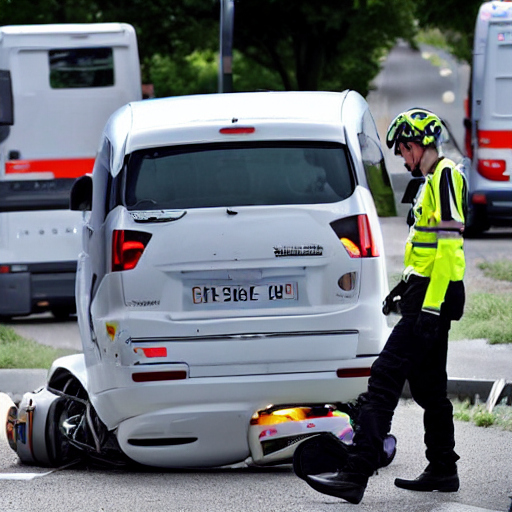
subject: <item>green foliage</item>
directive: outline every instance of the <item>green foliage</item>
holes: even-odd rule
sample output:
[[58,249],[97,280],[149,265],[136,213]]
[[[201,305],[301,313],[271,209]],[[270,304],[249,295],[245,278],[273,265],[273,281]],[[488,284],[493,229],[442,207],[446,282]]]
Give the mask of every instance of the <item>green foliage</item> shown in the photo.
[[494,279],[512,282],[512,260],[500,260],[493,262],[483,262],[477,265],[479,269],[483,270],[485,276]]
[[415,39],[419,43],[429,45],[446,51],[451,52],[452,48],[448,42],[446,36],[440,29],[436,28],[429,28],[425,29],[420,29]]
[[474,421],[477,426],[484,427],[488,427],[494,424],[494,415],[491,413],[487,411],[477,411],[474,415]]
[[483,338],[487,339],[490,344],[507,343],[512,343],[512,296],[505,294],[477,293],[469,296],[467,302],[464,315],[461,321],[453,324],[453,328],[452,339],[468,338],[473,339]]
[[149,82],[154,84],[156,97],[173,96],[192,94],[213,93],[217,91],[217,57],[213,52],[209,51],[204,52],[195,52],[185,58],[175,59],[157,54],[153,55],[146,65],[148,69]]
[[276,71],[266,67],[245,56],[240,52],[235,50],[233,53],[233,79],[234,89],[239,92],[243,92],[265,90],[270,90],[274,91],[283,90],[283,85],[279,75]]
[[[218,65],[219,53],[211,50],[196,51],[183,58],[172,58],[166,55],[155,54],[145,62],[145,68],[148,82],[154,84],[156,97],[175,96],[190,94],[205,94],[218,92]],[[233,55],[233,78],[234,88],[238,91],[267,90],[281,90],[282,86],[278,75],[245,57],[239,52],[235,51]]]
[[41,345],[33,341],[26,339],[19,335],[11,328],[0,324],[0,369],[39,368],[48,369],[56,358],[70,353],[69,351],[59,350],[47,346]]
[[438,29],[444,36],[445,41],[454,56],[471,63],[475,24],[479,8],[483,0],[445,0],[442,2],[434,2],[427,0],[416,0],[416,14],[419,26],[425,29]]
[[487,427],[496,426],[508,431],[512,431],[512,408],[506,404],[506,397],[502,403],[494,407],[492,412],[487,411],[485,405],[480,403],[473,405],[467,399],[463,402],[456,401],[453,403],[454,411],[453,415],[455,419],[460,421],[471,422],[480,427]]
[[289,0],[269,0],[262,2],[255,0],[245,0],[236,5],[235,20],[235,45],[245,55],[264,66],[276,70],[281,78],[284,89],[313,90],[340,90],[352,88],[365,95],[371,81],[380,70],[380,58],[391,48],[399,36],[411,41],[414,31],[414,3],[410,0],[390,0],[345,1],[329,0],[314,4]]

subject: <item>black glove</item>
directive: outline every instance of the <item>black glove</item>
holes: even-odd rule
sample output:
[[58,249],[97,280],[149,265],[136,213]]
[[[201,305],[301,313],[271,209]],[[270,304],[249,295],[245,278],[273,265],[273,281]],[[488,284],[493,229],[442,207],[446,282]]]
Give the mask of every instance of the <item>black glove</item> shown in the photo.
[[387,316],[391,313],[400,313],[399,302],[401,298],[407,287],[407,283],[402,280],[394,287],[384,300],[382,310],[383,314]]
[[440,315],[439,315],[422,310],[419,315],[417,319],[416,323],[414,327],[414,334],[428,342],[433,342],[438,339],[440,327]]

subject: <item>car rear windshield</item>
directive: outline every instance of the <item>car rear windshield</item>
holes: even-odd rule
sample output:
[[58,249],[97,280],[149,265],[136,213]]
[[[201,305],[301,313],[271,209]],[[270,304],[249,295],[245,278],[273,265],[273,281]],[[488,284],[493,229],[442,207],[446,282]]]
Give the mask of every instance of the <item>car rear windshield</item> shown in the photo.
[[176,209],[257,205],[277,205],[331,203],[340,201],[350,196],[355,188],[345,146],[331,143],[278,142],[255,144],[208,144],[140,150],[130,155],[126,169],[125,205],[130,210]]

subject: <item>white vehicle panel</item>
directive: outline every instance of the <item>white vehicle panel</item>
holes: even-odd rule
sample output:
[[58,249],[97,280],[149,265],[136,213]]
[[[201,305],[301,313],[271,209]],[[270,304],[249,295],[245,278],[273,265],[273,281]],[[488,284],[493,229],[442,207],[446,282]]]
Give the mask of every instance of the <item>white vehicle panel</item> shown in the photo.
[[[105,127],[92,177],[76,182],[71,197],[72,208],[92,211],[85,220],[76,286],[79,325],[83,346],[83,359],[63,362],[52,369],[48,391],[65,394],[74,387],[82,403],[90,404],[106,437],[113,436],[123,454],[143,464],[166,467],[210,467],[240,462],[250,456],[249,426],[255,414],[271,405],[346,404],[366,390],[371,367],[390,332],[380,304],[388,289],[380,225],[366,176],[368,164],[379,173],[380,142],[374,140],[376,161],[363,162],[359,138],[364,130],[363,115],[370,116],[366,102],[355,92],[336,93],[249,93],[173,98],[128,104],[114,114]],[[88,428],[88,422],[71,419],[65,419],[70,428]]]

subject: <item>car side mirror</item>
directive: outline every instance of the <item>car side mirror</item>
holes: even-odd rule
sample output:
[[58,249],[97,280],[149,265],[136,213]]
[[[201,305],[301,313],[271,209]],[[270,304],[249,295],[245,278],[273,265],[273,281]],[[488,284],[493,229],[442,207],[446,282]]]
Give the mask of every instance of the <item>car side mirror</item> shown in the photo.
[[[425,179],[422,175],[422,177],[413,177],[409,182],[404,193],[402,198],[401,203],[410,204],[414,206],[420,188],[425,181]],[[413,225],[415,221],[413,210],[412,206],[407,215],[406,222],[409,227]]]
[[92,208],[92,196],[93,184],[91,175],[85,175],[75,180],[70,193],[70,209],[76,211],[90,211]]
[[406,188],[400,203],[410,204],[414,204],[417,195],[420,187],[424,183],[425,179],[423,176],[418,178],[412,178],[409,182]]

